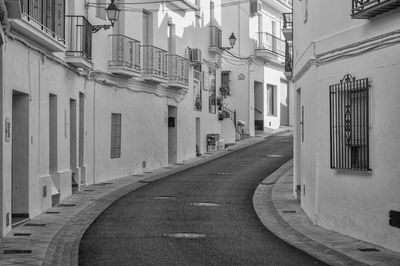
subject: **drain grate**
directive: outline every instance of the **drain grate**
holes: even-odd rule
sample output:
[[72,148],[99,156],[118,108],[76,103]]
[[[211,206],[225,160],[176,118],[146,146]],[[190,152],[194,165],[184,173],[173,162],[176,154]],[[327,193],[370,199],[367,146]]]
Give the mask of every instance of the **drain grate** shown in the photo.
[[57,205],[60,207],[72,207],[76,206],[76,204],[62,203]]
[[165,169],[173,169],[173,167],[162,167]]
[[88,192],[91,192],[95,190],[90,189],[86,189],[82,191]]
[[4,254],[31,254],[32,252],[32,250],[23,250],[15,249],[12,249],[8,250],[4,250]]
[[165,233],[161,235],[164,237],[171,238],[189,239],[195,239],[207,237],[205,236],[207,235],[195,233]]
[[184,165],[184,163],[175,163],[175,165]]
[[266,186],[270,185],[274,185],[276,183],[274,182],[268,182],[266,183],[261,183],[261,185],[268,185]]
[[188,204],[192,206],[203,207],[218,207],[222,205],[218,203],[206,202],[196,202],[194,203],[190,203]]
[[55,211],[47,211],[46,214],[58,214],[61,212]]
[[144,173],[148,174],[149,173],[154,173],[151,171],[145,171]]
[[286,210],[282,211],[282,213],[296,213],[296,211],[294,210]]
[[111,185],[114,183],[108,183],[107,182],[103,183],[93,184],[95,186],[102,186]]
[[379,252],[381,251],[375,248],[360,248],[357,250],[364,252]]
[[40,227],[42,227],[46,226],[46,224],[40,223],[26,223],[24,226]]
[[13,236],[31,236],[31,234],[29,233],[14,233]]

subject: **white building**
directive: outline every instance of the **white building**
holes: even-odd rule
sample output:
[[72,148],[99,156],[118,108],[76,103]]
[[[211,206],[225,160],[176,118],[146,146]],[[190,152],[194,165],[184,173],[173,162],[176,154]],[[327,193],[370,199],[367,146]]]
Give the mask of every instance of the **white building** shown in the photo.
[[[143,4],[121,0],[115,2],[121,10],[119,18],[113,27],[102,27],[110,24],[104,9],[109,6],[110,1],[96,1],[68,0],[46,1],[4,0],[11,31],[2,36],[0,59],[2,63],[0,74],[2,96],[0,102],[1,134],[3,142],[0,153],[1,185],[0,221],[3,235],[9,231],[12,225],[36,215],[67,197],[82,186],[140,173],[195,157],[197,152],[204,153],[207,149],[207,134],[220,134],[222,125],[218,119],[216,103],[217,89],[220,85],[220,66],[214,53],[209,52],[211,40],[210,25],[221,22],[221,3],[215,0],[213,9],[208,0],[196,1],[185,0],[155,4],[153,0]],[[234,135],[233,125],[230,133],[225,131],[226,135]]]
[[285,40],[282,33],[283,21],[282,13],[291,13],[291,1],[282,0],[264,1],[258,0],[233,2],[224,0],[222,24],[223,46],[229,46],[228,37],[232,32],[237,38],[235,46],[222,54],[223,71],[221,84],[223,89],[227,87],[229,92],[224,101],[228,108],[237,110],[237,119],[245,122],[244,133],[251,136],[255,136],[255,130],[264,130],[268,128],[276,129],[281,125],[293,125],[292,118],[289,114],[292,109],[291,93],[288,80],[284,74],[285,50]]
[[400,74],[400,0],[372,1],[336,1],[320,0],[316,1],[296,0],[293,4],[294,61],[293,80],[296,94],[295,163],[295,186],[301,188],[301,206],[314,223],[322,227],[400,252],[400,180],[399,176],[400,144],[398,137],[400,122],[398,115],[400,111]]

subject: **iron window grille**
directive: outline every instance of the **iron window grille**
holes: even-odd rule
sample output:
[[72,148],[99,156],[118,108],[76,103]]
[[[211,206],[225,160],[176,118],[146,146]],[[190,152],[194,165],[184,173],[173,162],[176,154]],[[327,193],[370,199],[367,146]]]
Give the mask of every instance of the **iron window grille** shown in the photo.
[[369,148],[369,78],[357,79],[348,74],[338,83],[330,86],[330,140],[330,163],[332,169],[346,169],[366,171],[370,171]]
[[111,159],[116,158],[120,158],[121,156],[121,114],[119,113],[112,113],[111,116],[111,150],[110,157]]

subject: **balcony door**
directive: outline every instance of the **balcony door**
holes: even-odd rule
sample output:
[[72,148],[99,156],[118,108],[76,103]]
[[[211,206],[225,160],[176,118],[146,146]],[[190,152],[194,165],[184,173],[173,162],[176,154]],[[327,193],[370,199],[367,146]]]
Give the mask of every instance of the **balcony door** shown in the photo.
[[142,35],[143,33],[142,40],[142,45],[149,45],[151,42],[151,37],[150,39],[151,34],[150,29],[151,31],[151,15],[149,12],[145,11],[143,11],[143,28]]

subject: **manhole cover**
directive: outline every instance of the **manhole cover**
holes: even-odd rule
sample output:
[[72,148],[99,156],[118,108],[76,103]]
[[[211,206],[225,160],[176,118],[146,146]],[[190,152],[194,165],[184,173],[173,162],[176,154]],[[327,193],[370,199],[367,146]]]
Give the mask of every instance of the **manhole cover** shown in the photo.
[[156,197],[152,197],[152,199],[159,200],[168,200],[175,199],[175,196],[154,196]]
[[274,154],[269,154],[271,155],[266,155],[266,157],[275,158],[279,158],[284,157],[284,155]]
[[209,202],[196,202],[194,203],[193,203],[188,204],[192,206],[205,207],[216,207],[221,206],[221,204]]
[[193,233],[166,233],[162,234],[163,237],[174,238],[191,239],[203,238],[207,236],[203,234]]

